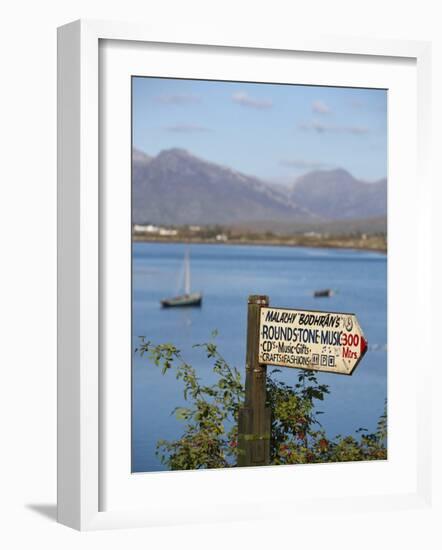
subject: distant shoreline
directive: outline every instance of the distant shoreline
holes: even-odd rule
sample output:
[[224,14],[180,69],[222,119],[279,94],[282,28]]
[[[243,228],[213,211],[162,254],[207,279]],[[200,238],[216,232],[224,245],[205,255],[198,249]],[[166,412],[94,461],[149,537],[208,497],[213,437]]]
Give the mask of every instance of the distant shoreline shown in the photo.
[[303,237],[288,239],[248,239],[244,237],[237,239],[231,239],[223,241],[207,238],[191,238],[169,237],[165,238],[148,236],[132,235],[132,242],[160,243],[181,244],[207,244],[224,245],[271,246],[276,246],[306,248],[343,249],[375,252],[387,254],[387,246],[383,246],[379,241],[381,239],[368,237],[366,239],[346,237],[332,237],[317,239],[307,239]]

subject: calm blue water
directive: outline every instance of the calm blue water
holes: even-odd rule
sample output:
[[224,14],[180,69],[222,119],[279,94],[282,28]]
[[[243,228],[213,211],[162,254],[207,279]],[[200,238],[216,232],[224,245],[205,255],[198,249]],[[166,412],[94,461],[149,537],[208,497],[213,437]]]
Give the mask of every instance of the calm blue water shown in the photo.
[[[177,293],[183,268],[184,244],[135,243],[133,247],[133,328],[134,348],[141,334],[154,343],[171,342],[181,349],[186,360],[195,366],[204,380],[211,380],[211,366],[201,352],[192,348],[193,344],[209,341],[212,330],[217,329],[219,333],[216,339],[220,351],[227,360],[244,372],[247,298],[249,294],[268,294],[272,306],[339,311],[356,313],[370,347],[365,357],[351,377],[323,373],[318,376],[321,381],[330,385],[331,393],[319,407],[324,413],[321,420],[329,434],[350,434],[360,427],[374,429],[384,406],[387,388],[387,360],[386,356],[387,328],[387,257],[380,253],[347,250],[249,246],[209,245],[191,245],[192,290],[204,292],[203,307],[187,309],[160,309],[160,299]],[[158,369],[147,365],[146,359],[133,355],[133,434],[132,467],[134,472],[165,470],[155,455],[157,439],[172,439],[181,436],[183,426],[170,412],[183,403],[182,388],[171,372],[163,377]],[[334,288],[338,293],[331,298],[317,299],[312,297],[313,290],[321,288]],[[295,381],[297,373],[295,369],[283,369],[281,376],[288,382]]]

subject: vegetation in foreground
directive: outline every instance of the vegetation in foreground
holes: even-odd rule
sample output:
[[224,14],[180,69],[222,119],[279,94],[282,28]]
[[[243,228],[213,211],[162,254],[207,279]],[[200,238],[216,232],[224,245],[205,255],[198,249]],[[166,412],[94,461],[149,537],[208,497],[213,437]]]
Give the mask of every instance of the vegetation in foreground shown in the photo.
[[[171,370],[183,385],[183,397],[188,406],[175,408],[173,412],[178,420],[183,422],[183,435],[175,441],[160,440],[157,444],[157,455],[170,470],[183,470],[207,468],[223,468],[236,466],[238,455],[238,412],[243,403],[245,392],[239,371],[227,364],[214,342],[197,345],[212,363],[216,381],[209,385],[203,384],[193,367],[185,361],[179,349],[171,344],[154,345],[141,336],[140,347],[135,351],[146,357],[148,364],[160,368],[164,376]],[[277,368],[267,374],[267,400],[272,412],[271,441],[271,465],[376,460],[387,459],[387,420],[386,407],[378,422],[377,429],[373,434],[361,427],[354,435],[328,437],[321,425],[320,418],[321,413],[315,406],[330,393],[328,385],[318,383],[316,375],[313,371],[298,371],[297,381],[292,387],[276,378]]]

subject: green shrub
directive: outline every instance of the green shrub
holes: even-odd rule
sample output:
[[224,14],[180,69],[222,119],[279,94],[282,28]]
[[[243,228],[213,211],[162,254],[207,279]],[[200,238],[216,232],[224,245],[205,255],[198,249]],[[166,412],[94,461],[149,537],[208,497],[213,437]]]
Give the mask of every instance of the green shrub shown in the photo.
[[[157,444],[157,454],[164,465],[173,470],[182,470],[206,468],[223,468],[236,466],[238,451],[238,412],[244,401],[244,387],[240,373],[235,367],[229,366],[213,342],[197,345],[213,363],[213,370],[216,375],[216,381],[208,385],[203,384],[193,367],[185,361],[179,349],[171,344],[154,345],[142,336],[140,346],[136,351],[147,358],[148,362],[161,369],[164,376],[169,370],[175,373],[176,379],[182,381],[184,398],[188,406],[175,408],[173,412],[178,420],[184,423],[182,438],[172,441],[160,440]],[[330,393],[328,385],[318,383],[315,371],[298,371],[296,383],[292,387],[275,377],[279,369],[274,369],[267,374],[267,404],[272,410],[271,439],[271,464],[293,464],[387,459],[387,422],[386,407],[379,420],[377,429],[373,434],[361,427],[354,435],[328,437],[321,425],[320,419],[321,411],[317,410],[316,403],[323,401],[326,395]]]

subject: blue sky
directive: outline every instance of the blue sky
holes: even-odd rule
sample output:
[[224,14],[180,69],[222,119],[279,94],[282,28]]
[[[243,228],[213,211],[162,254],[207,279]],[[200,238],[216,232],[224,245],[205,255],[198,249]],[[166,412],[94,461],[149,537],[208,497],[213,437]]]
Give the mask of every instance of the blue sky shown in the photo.
[[289,182],[304,173],[318,169],[344,168],[360,179],[373,181],[387,176],[387,92],[382,90],[252,83],[207,81],[134,77],[133,82],[133,146],[154,156],[162,150],[176,147],[183,148],[197,156],[270,181]]

